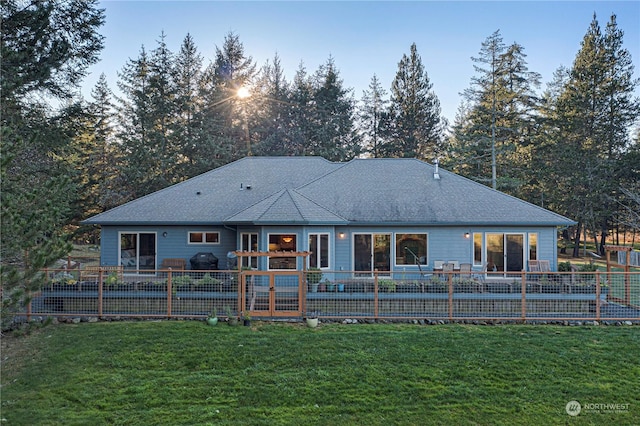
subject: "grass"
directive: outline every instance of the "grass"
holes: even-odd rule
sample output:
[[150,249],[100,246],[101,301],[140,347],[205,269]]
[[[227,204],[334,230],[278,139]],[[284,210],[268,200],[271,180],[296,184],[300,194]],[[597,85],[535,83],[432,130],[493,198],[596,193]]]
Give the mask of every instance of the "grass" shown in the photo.
[[[275,424],[316,425],[416,425],[439,424],[474,425],[527,424],[640,424],[640,367],[636,361],[640,350],[640,334],[635,327],[485,326],[447,325],[440,326],[396,325],[325,325],[313,330],[299,325],[256,323],[250,327],[208,326],[196,321],[149,321],[66,324],[46,327],[28,336],[2,338],[2,419],[11,425],[270,425]],[[621,412],[582,412],[577,418],[566,415],[565,405],[573,399],[585,404],[630,404]]]

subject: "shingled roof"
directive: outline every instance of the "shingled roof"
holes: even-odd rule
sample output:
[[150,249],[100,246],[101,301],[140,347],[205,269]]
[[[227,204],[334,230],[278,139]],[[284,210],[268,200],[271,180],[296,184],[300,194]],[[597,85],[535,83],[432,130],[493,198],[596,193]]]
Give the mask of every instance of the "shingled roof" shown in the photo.
[[415,159],[357,159],[344,163],[333,163],[318,157],[248,157],[130,202],[88,219],[83,223],[109,225],[203,225],[236,224],[277,225],[281,224],[372,225],[499,225],[555,226],[574,224],[570,219],[441,169],[438,174],[440,179],[434,178],[435,166]]

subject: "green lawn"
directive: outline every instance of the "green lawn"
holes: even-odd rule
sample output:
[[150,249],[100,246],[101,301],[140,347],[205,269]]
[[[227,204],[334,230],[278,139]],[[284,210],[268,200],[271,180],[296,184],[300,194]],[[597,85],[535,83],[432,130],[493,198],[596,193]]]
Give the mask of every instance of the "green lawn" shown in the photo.
[[[324,325],[312,330],[301,325],[257,323],[252,327],[208,326],[198,321],[150,321],[86,323],[49,326],[27,336],[2,338],[2,425],[236,425],[240,424],[345,425],[469,425],[640,424],[640,328],[626,326],[572,327],[513,325],[490,326],[443,325],[439,326],[399,325]],[[564,406],[575,399],[584,406],[578,417],[568,416]],[[618,404],[618,411],[596,404]]]

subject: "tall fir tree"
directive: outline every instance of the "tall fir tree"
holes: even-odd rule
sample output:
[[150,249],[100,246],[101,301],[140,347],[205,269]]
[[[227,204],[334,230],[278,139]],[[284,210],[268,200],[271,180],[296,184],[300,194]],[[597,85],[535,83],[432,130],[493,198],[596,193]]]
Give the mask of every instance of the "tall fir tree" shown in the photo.
[[290,91],[289,84],[286,80],[279,56],[276,54],[272,62],[266,62],[255,82],[251,96],[249,112],[250,122],[249,126],[255,146],[254,151],[256,155],[290,155],[295,154],[297,147],[291,131],[292,125],[291,118],[293,105],[290,101]]
[[176,176],[179,180],[195,176],[201,172],[196,166],[199,162],[198,158],[201,154],[199,148],[202,135],[202,113],[204,102],[200,94],[201,83],[203,78],[203,59],[197,48],[191,35],[187,34],[181,45],[180,50],[174,59],[175,118],[171,123],[170,129],[177,154]]
[[569,77],[553,108],[555,122],[551,121],[553,128],[561,132],[562,138],[551,142],[549,152],[553,154],[549,162],[549,167],[558,180],[552,184],[565,189],[556,195],[563,207],[561,211],[578,221],[574,237],[574,256],[578,255],[582,236],[589,230],[593,236],[600,235],[600,241],[596,241],[601,252],[610,227],[614,209],[611,196],[616,193],[625,175],[623,164],[630,144],[629,129],[639,113],[638,99],[632,94],[639,82],[632,78],[633,70],[628,51],[622,47],[622,34],[613,15],[603,35],[595,14],[571,68]]
[[507,47],[503,42],[500,32],[496,31],[483,42],[478,57],[473,58],[476,75],[472,77],[471,86],[462,93],[466,108],[465,116],[456,122],[451,142],[452,152],[449,160],[453,169],[477,181],[490,184],[494,188],[525,198],[535,192],[528,177],[531,158],[531,148],[536,132],[536,117],[539,99],[536,91],[540,85],[540,74],[528,70],[524,48],[516,42]]
[[363,91],[359,110],[359,129],[363,142],[365,151],[375,158],[381,157],[380,147],[383,143],[381,128],[387,115],[388,103],[386,90],[382,86],[376,75],[374,73],[367,90]]
[[380,152],[383,156],[392,157],[402,157],[427,159],[433,161],[441,152],[441,145],[446,124],[442,120],[439,100],[432,89],[432,85],[422,63],[421,58],[417,52],[417,45],[412,43],[409,55],[404,54],[398,65],[398,70],[392,84],[389,114],[389,118],[385,130],[385,141],[380,146]]
[[22,309],[44,282],[41,268],[52,265],[54,261],[67,254],[70,248],[65,227],[70,218],[72,205],[75,201],[75,189],[68,176],[70,172],[60,157],[74,136],[67,131],[73,128],[67,120],[77,112],[57,111],[47,103],[47,99],[64,100],[72,98],[88,67],[98,61],[98,55],[103,46],[103,37],[97,33],[104,20],[104,12],[97,8],[97,1],[67,3],[50,0],[27,2],[8,0],[0,3],[2,34],[0,39],[1,67],[0,91],[3,99],[0,103],[0,179],[2,186],[0,201],[2,224],[0,235],[0,266],[2,298],[0,316],[0,329],[9,326],[16,310]]
[[238,90],[244,86],[250,86],[256,72],[256,67],[251,56],[247,56],[238,35],[229,32],[225,37],[222,47],[216,47],[216,60],[206,68],[201,86],[200,95],[203,99],[202,122],[202,131],[200,139],[200,170],[205,171],[228,163],[251,153],[251,143],[247,119],[247,100],[238,99]]
[[359,138],[355,130],[355,102],[349,90],[344,88],[332,57],[325,64],[319,67],[314,77],[314,92],[313,125],[309,140],[305,141],[307,154],[321,156],[331,161],[342,161],[349,160],[360,154]]

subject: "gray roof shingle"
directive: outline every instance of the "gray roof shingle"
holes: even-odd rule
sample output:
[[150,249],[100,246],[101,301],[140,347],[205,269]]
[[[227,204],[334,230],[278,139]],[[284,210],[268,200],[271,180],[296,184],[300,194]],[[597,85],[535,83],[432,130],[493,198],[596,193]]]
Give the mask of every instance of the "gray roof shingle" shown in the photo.
[[88,219],[85,224],[189,224],[193,225],[250,223],[257,224],[391,224],[458,225],[567,225],[575,222],[562,216],[444,170],[439,170],[440,179],[434,179],[434,166],[415,159],[358,159],[345,163],[333,163],[318,157],[248,157],[138,199]]

